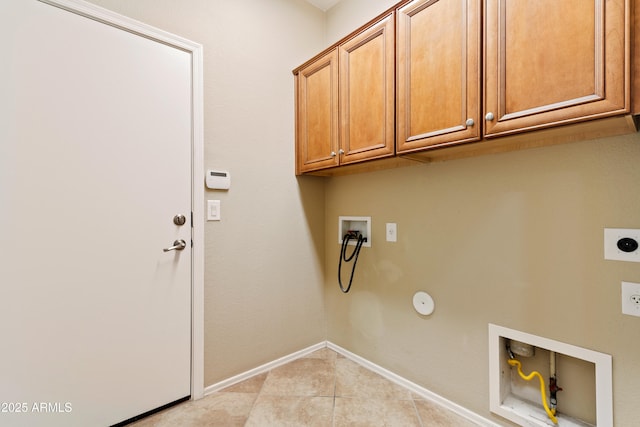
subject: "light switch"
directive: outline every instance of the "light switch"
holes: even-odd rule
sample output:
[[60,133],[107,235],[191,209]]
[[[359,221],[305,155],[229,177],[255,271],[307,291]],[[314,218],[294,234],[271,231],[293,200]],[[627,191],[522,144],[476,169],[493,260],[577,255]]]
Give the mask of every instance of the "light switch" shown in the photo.
[[207,203],[207,220],[210,221],[220,221],[221,219],[221,215],[220,200],[208,200]]

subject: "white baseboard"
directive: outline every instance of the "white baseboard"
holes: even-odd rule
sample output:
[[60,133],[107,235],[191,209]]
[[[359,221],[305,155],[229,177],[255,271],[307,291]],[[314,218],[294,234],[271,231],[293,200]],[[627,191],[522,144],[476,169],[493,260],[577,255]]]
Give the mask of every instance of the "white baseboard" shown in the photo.
[[481,426],[494,427],[499,427],[501,426],[461,406],[406,379],[347,350],[331,342],[327,342],[327,347],[335,351],[345,357],[351,360],[393,382],[409,390],[415,394],[425,399],[435,403]]
[[269,371],[273,369],[286,364],[292,361],[305,356],[313,352],[321,349],[327,347],[327,342],[321,342],[311,346],[262,365],[245,372],[206,387],[203,394],[206,396],[225,388],[243,381],[252,377]]
[[324,341],[255,368],[220,382],[211,385],[205,388],[205,396],[275,368],[307,355],[323,348],[328,348],[395,383],[409,390],[415,394],[425,399],[433,402],[481,426],[494,427],[500,427],[500,425],[493,422],[457,404],[410,381],[339,346],[328,341]]

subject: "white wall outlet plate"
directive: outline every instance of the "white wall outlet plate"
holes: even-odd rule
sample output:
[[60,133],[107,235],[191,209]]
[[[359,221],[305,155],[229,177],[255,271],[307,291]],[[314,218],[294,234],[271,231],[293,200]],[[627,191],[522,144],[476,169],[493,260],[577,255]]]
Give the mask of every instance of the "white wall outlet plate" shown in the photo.
[[386,223],[386,241],[389,242],[397,242],[397,224],[395,223]]
[[614,260],[636,262],[640,262],[640,230],[636,229],[606,228],[604,230],[604,258],[608,260]]
[[628,282],[622,282],[621,298],[622,300],[622,313],[625,314],[640,317],[640,284],[636,283]]

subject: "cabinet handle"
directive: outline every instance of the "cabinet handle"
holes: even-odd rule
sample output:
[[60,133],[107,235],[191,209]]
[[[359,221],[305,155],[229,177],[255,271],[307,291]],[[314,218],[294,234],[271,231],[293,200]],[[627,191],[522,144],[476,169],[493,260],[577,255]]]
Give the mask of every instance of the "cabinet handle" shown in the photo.
[[336,152],[335,151],[331,151],[330,155],[332,156],[330,157],[335,157],[336,156]]
[[340,149],[339,152],[340,155],[343,155],[345,153],[343,149]]
[[475,123],[473,119],[472,118],[468,118],[470,119],[467,119],[465,124],[467,125],[465,126],[473,126]]
[[491,121],[495,118],[493,113],[492,112],[488,112],[485,117],[485,118],[487,121]]

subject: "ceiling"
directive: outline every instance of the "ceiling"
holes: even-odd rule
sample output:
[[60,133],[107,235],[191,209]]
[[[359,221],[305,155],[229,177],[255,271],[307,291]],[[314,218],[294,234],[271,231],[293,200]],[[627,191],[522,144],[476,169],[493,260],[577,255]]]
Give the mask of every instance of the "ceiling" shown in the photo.
[[326,11],[332,7],[336,4],[342,0],[305,0],[309,3],[322,10],[322,11]]

